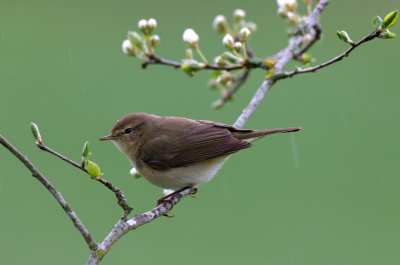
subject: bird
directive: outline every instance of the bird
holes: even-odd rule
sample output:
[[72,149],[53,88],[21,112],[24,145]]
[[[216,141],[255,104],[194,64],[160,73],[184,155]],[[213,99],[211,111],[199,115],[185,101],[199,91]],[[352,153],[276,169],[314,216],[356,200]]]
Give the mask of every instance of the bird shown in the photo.
[[158,205],[164,202],[168,198],[184,190],[193,188],[196,193],[198,186],[212,179],[230,155],[244,149],[251,147],[253,142],[270,134],[300,131],[301,127],[282,128],[259,130],[241,129],[225,124],[204,120],[195,120],[178,117],[165,117],[144,113],[131,113],[118,120],[112,129],[110,135],[100,138],[101,141],[111,140],[121,152],[125,154],[130,162],[136,169],[141,176],[151,183],[162,188],[176,191],[159,199]]

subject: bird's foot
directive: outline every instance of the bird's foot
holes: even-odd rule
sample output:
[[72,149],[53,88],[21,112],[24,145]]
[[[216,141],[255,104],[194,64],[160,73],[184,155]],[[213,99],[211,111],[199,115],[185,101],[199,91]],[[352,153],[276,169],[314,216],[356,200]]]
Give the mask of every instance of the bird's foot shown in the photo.
[[192,196],[197,193],[198,189],[199,188],[195,187],[194,186],[193,191],[192,190],[189,194],[192,198],[196,198],[196,196]]

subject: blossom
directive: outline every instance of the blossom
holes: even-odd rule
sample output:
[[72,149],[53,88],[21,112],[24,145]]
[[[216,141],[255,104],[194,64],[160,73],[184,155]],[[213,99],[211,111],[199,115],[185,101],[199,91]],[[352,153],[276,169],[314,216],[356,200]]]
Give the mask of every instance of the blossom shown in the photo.
[[199,41],[199,37],[193,29],[186,29],[183,35],[183,41],[189,45],[194,48],[197,48],[197,42]]
[[223,39],[223,45],[230,50],[232,50],[233,49],[234,41],[233,37],[230,34],[226,34],[224,38]]

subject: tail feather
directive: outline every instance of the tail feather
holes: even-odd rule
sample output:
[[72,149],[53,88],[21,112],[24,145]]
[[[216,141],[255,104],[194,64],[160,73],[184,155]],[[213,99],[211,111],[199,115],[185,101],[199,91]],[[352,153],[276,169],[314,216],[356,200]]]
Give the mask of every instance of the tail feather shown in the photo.
[[252,142],[261,138],[268,135],[279,133],[295,132],[300,130],[303,128],[297,127],[291,127],[289,128],[283,128],[267,129],[263,130],[247,131],[242,131],[232,132],[232,136],[238,139],[243,140],[250,142]]

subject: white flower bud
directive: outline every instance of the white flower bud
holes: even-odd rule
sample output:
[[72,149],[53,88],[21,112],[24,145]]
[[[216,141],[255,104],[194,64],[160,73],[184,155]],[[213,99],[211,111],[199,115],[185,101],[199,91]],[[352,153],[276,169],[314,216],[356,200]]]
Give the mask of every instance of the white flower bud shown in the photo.
[[213,29],[218,32],[223,33],[225,33],[228,27],[228,25],[226,19],[223,15],[219,15],[214,19],[213,24]]
[[194,48],[197,48],[197,44],[199,40],[199,36],[197,35],[193,29],[186,29],[183,35],[183,41],[189,45]]
[[155,19],[152,18],[148,20],[147,24],[150,29],[151,30],[155,29],[157,27],[157,23]]
[[297,1],[295,0],[277,0],[277,3],[279,7],[278,12],[278,14],[280,14],[284,13],[285,10],[293,11],[297,6]]
[[246,14],[245,11],[244,11],[240,9],[236,9],[233,14],[234,18],[235,21],[238,22],[245,17]]
[[223,39],[223,45],[230,50],[233,50],[234,41],[233,37],[229,34],[226,34],[224,38]]
[[160,37],[157,35],[152,35],[149,39],[150,44],[152,47],[156,47],[158,44],[160,40]]
[[226,66],[228,63],[228,61],[224,59],[220,56],[218,56],[214,59],[214,63],[221,67]]
[[244,43],[245,42],[246,42],[249,37],[250,37],[251,33],[251,31],[246,27],[245,27],[241,29],[240,31],[240,35],[242,38]]
[[143,19],[139,21],[138,23],[138,27],[141,31],[142,30],[147,27],[148,24],[146,20]]
[[130,173],[132,176],[136,176],[134,175],[138,173],[138,172],[134,166],[130,171]]
[[173,193],[174,191],[175,190],[168,189],[164,189],[163,192],[165,196],[166,196]]
[[279,7],[288,6],[290,6],[297,5],[297,1],[295,0],[277,0],[277,3]]
[[250,30],[252,34],[256,31],[257,27],[257,25],[253,22],[248,22],[247,24],[246,22],[246,27]]
[[122,45],[122,49],[123,53],[127,54],[128,55],[134,55],[134,50],[132,45],[130,41],[131,40],[125,40]]
[[241,42],[237,42],[234,44],[234,48],[237,53],[240,53],[242,48],[242,43]]

